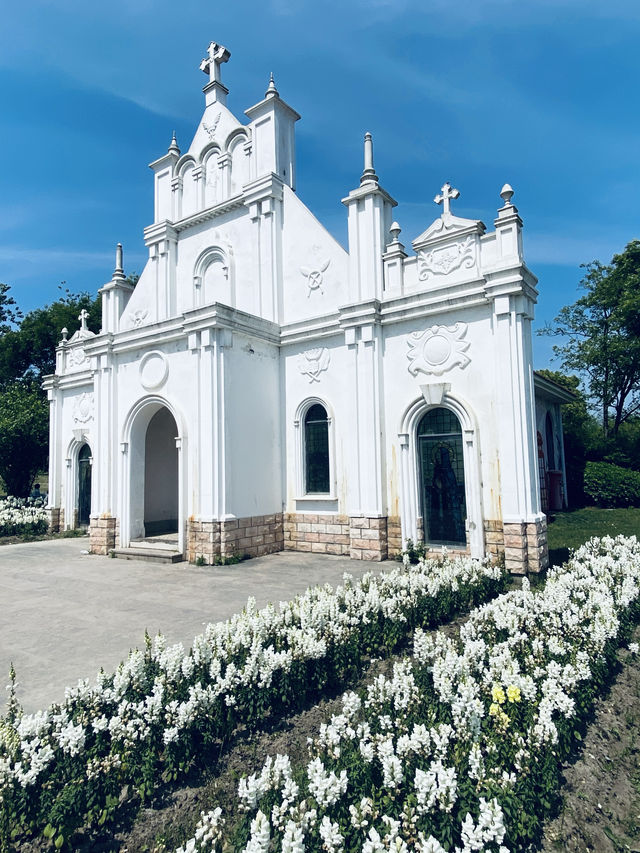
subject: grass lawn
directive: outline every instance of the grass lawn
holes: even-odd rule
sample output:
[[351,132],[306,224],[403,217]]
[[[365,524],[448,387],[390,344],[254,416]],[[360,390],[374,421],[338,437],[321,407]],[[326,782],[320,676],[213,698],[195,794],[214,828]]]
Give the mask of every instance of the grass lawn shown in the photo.
[[635,535],[640,537],[640,508],[614,509],[604,509],[592,507],[554,514],[548,517],[548,540],[550,565],[559,565],[569,558],[569,549],[577,548],[593,536],[616,535]]

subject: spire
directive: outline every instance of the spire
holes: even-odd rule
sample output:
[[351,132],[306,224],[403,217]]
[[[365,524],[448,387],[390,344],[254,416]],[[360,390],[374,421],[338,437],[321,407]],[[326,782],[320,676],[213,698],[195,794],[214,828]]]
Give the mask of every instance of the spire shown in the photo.
[[123,251],[122,244],[118,242],[116,249],[116,261],[115,265],[114,276],[124,276],[123,265]]
[[375,172],[373,162],[373,145],[371,133],[367,132],[364,138],[364,169],[360,181],[361,185],[366,182],[373,181],[377,183],[378,177]]
[[271,72],[269,84],[266,92],[264,96],[268,98],[271,97],[279,97],[279,93],[275,85],[273,72]]
[[176,133],[174,129],[172,136],[172,140],[168,149],[168,153],[174,153],[179,156],[181,152],[177,142]]

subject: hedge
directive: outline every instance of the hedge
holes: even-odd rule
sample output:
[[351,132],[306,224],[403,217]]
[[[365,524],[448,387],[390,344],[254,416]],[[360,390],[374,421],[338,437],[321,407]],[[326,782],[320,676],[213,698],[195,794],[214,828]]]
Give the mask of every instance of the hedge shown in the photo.
[[640,506],[640,472],[604,462],[587,462],[585,467],[584,486],[585,496],[599,507],[617,507]]

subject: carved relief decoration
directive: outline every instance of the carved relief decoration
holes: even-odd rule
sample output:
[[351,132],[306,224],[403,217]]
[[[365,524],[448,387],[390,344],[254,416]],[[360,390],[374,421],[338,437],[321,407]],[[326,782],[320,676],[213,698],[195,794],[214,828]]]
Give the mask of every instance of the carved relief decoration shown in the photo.
[[322,347],[318,347],[301,353],[298,357],[298,368],[301,374],[309,376],[309,383],[320,382],[320,374],[328,368],[330,357],[330,351],[326,348]]
[[66,355],[66,369],[69,371],[81,370],[88,367],[88,360],[84,348],[80,346],[81,347],[74,347],[69,349]]
[[203,119],[202,126],[205,131],[208,135],[210,140],[213,141],[217,127],[221,116],[221,112],[219,112],[211,124],[207,124]]
[[144,309],[137,309],[130,313],[130,321],[133,328],[138,328],[144,324],[148,317],[148,310]]
[[168,358],[161,352],[155,350],[144,355],[140,361],[139,368],[141,383],[145,389],[149,390],[158,388],[164,384],[167,378],[169,370]]
[[408,369],[411,374],[415,376],[418,372],[430,375],[439,376],[457,366],[464,368],[470,363],[470,358],[466,353],[470,346],[470,342],[463,341],[467,331],[467,324],[459,322],[452,326],[441,326],[435,325],[424,331],[412,333],[408,340],[409,351],[407,355],[410,362]]
[[315,267],[301,267],[300,271],[305,278],[308,288],[307,296],[309,297],[312,291],[319,290],[322,295],[323,293],[323,276],[330,263],[330,259],[319,261]]
[[73,417],[74,423],[81,424],[86,424],[93,419],[94,405],[94,397],[93,393],[85,392],[75,399],[73,407]]
[[426,281],[430,276],[445,275],[461,267],[468,269],[473,267],[476,262],[476,247],[474,237],[470,235],[463,241],[436,248],[430,251],[421,251],[418,257],[419,281]]

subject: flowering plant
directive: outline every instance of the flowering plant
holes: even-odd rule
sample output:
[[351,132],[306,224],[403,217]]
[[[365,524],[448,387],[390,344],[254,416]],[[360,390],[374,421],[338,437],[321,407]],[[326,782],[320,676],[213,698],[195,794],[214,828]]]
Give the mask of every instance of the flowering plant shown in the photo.
[[[578,550],[566,567],[551,569],[545,587],[534,593],[524,578],[521,590],[509,592],[474,610],[456,638],[415,629],[413,655],[399,659],[390,677],[379,676],[360,694],[348,693],[343,696],[341,713],[332,716],[310,743],[310,760],[306,768],[293,768],[287,756],[269,757],[261,772],[239,781],[240,815],[223,815],[220,811],[204,814],[194,837],[180,851],[221,851],[223,843],[246,853],[316,850],[328,853],[370,853],[419,851],[426,853],[526,850],[537,840],[559,783],[562,765],[585,726],[595,695],[608,678],[617,647],[628,638],[631,623],[640,613],[640,546],[635,538],[595,539]],[[207,847],[199,840],[206,827]]]
[[208,625],[187,653],[181,644],[167,647],[163,637],[147,638],[145,651],[134,651],[112,676],[101,672],[93,686],[87,680],[66,691],[65,702],[33,715],[11,714],[0,726],[0,837],[41,832],[61,846],[78,826],[104,823],[115,814],[125,784],[144,801],[162,781],[173,781],[196,761],[204,761],[216,742],[227,737],[240,723],[251,728],[270,715],[275,717],[355,675],[366,655],[385,653],[397,647],[418,626],[432,626],[505,588],[505,572],[486,561],[444,557],[440,560],[400,566],[376,575],[369,573],[356,583],[349,575],[335,591],[329,585],[312,589],[289,602],[257,610],[252,599],[242,613],[225,622]]
[[45,502],[44,498],[31,498],[23,499],[10,496],[0,501],[0,537],[15,535],[33,534],[33,535],[46,533],[48,528],[48,518],[44,506]]

